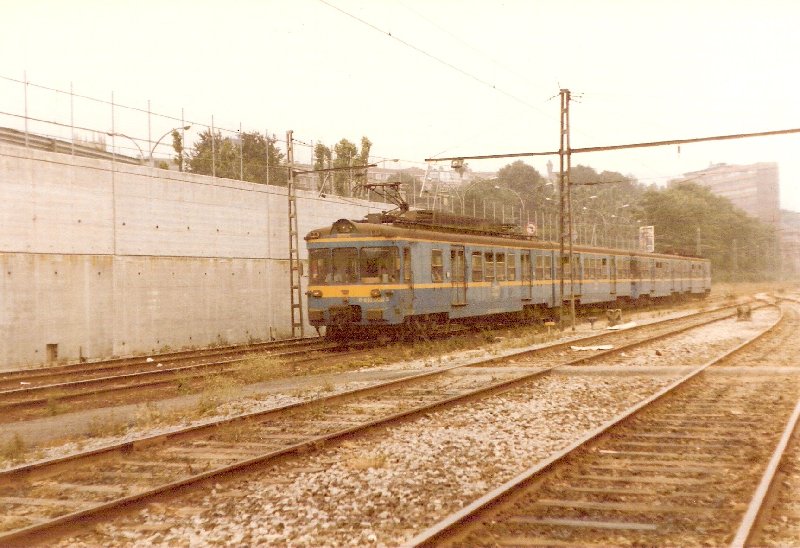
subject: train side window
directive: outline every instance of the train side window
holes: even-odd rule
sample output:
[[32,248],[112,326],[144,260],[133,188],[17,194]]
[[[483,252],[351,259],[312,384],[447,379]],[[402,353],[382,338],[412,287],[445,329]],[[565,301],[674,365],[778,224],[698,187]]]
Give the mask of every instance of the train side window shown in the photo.
[[517,263],[516,259],[517,255],[515,254],[509,254],[507,258],[507,279],[510,281],[516,281],[516,271]]
[[472,252],[472,263],[471,267],[472,273],[472,278],[471,278],[473,282],[479,282],[483,280],[483,256],[481,252]]
[[442,250],[435,249],[431,251],[431,275],[433,283],[439,283],[443,282],[444,277],[443,258]]
[[506,278],[506,257],[505,253],[497,253],[495,256],[495,263],[496,277],[498,281],[504,281]]
[[403,278],[406,283],[411,283],[412,277],[411,248],[407,247],[403,249]]
[[361,277],[361,281],[365,283],[397,283],[399,273],[398,256],[398,251],[396,247],[364,247],[360,249],[360,265],[359,270]]
[[484,280],[490,281],[494,279],[495,275],[494,254],[491,252],[486,252],[484,255]]

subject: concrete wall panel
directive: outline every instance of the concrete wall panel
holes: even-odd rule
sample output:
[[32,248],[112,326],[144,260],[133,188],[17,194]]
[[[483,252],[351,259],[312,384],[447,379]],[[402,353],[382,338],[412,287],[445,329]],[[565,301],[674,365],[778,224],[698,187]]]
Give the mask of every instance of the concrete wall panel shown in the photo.
[[47,344],[57,345],[58,359],[74,361],[82,357],[111,355],[113,304],[112,283],[112,256],[59,255],[53,254],[0,253],[0,266],[2,272],[0,289],[0,364],[30,365],[47,361]]
[[[30,158],[22,155],[23,149],[6,146],[0,148],[0,191],[3,199],[0,203],[0,218],[4,219],[0,235],[0,251],[24,251],[36,253],[111,253],[113,248],[110,172],[49,161],[45,157],[48,153],[33,151]],[[8,150],[15,154],[6,155]]]
[[[57,345],[59,361],[74,361],[175,349],[291,336],[288,248],[288,207],[285,188],[222,179],[0,145],[0,369],[46,363],[48,343]],[[302,235],[341,218],[359,218],[388,206],[354,199],[324,198],[300,190],[298,200],[300,257],[307,257]],[[307,324],[307,334],[315,333]]]

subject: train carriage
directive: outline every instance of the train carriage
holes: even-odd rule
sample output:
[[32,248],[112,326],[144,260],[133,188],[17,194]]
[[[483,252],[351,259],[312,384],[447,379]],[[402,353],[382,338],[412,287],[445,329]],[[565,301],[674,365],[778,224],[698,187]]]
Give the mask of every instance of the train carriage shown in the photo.
[[312,231],[306,237],[309,254],[308,314],[311,325],[327,328],[328,336],[343,336],[385,332],[388,326],[406,325],[424,329],[428,324],[510,314],[530,317],[549,313],[561,304],[561,268],[564,276],[564,300],[569,298],[571,277],[578,305],[615,306],[621,301],[635,302],[685,293],[704,295],[710,290],[710,268],[707,260],[686,257],[581,246],[574,246],[572,261],[561,261],[557,245],[514,232],[509,226],[487,224],[481,220],[429,212],[414,211],[397,216],[372,215],[365,221],[338,220],[333,225]]

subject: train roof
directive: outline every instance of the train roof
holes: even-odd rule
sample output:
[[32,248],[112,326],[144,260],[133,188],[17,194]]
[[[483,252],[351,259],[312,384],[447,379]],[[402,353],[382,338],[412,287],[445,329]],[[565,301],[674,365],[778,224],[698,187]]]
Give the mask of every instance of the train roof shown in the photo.
[[[350,239],[367,238],[407,239],[450,242],[464,244],[470,243],[484,245],[559,250],[559,243],[544,241],[521,232],[516,225],[500,224],[493,224],[483,219],[422,210],[407,212],[401,215],[371,214],[366,219],[358,221],[341,219],[328,226],[313,230],[305,236],[305,241],[333,238],[346,238]],[[678,258],[707,261],[708,259],[690,256],[643,252],[639,251],[581,245],[573,245],[573,252],[581,253],[594,252],[609,253],[652,258]]]

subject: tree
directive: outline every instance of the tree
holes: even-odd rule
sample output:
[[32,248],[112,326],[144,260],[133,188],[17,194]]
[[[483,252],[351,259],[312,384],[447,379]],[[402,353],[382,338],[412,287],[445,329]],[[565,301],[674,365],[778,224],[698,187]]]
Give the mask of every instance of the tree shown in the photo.
[[535,168],[527,164],[522,161],[518,160],[501,168],[497,173],[497,181],[498,186],[509,188],[516,191],[527,198],[534,196],[537,191],[547,182]]
[[[366,168],[372,143],[367,137],[362,137],[360,151],[355,144],[344,138],[334,145],[333,150],[334,155],[333,168],[353,168],[334,172],[334,193],[345,196],[353,195],[354,187],[363,184],[366,180]],[[325,147],[328,151],[328,160],[330,157],[330,150]],[[324,150],[320,148],[320,153],[325,154]],[[360,169],[354,169],[360,166],[365,166]]]
[[710,259],[716,279],[764,279],[776,268],[776,259],[774,255],[776,234],[774,228],[750,216],[736,207],[726,198],[715,195],[709,189],[693,183],[683,183],[666,189],[650,188],[644,193],[641,205],[645,223],[656,226],[656,252],[695,254],[699,243],[701,255]]
[[190,172],[227,178],[243,180],[262,184],[287,185],[288,173],[284,160],[284,154],[277,149],[274,139],[256,132],[243,133],[237,138],[223,137],[219,131],[214,133],[213,138],[210,129],[200,134],[192,149],[186,156],[188,160],[187,168]]
[[369,154],[371,149],[372,143],[365,135],[361,139],[361,148],[358,154],[358,157],[353,165],[364,166],[366,169],[360,169],[354,173],[354,180],[357,185],[362,186],[366,183],[367,175],[367,170],[366,168],[369,164]]
[[178,166],[179,171],[183,172],[184,168],[184,152],[183,139],[181,134],[177,130],[173,130],[171,134],[172,138],[172,146],[176,153],[174,160]]
[[[333,168],[345,168],[352,167],[357,155],[357,148],[355,144],[343,138],[334,146],[333,151],[335,155],[333,162]],[[348,170],[334,172],[334,187],[335,193],[343,196],[350,195],[352,191],[351,185],[352,171]]]
[[[316,143],[314,150],[314,161],[313,170],[321,170],[331,168],[332,153],[330,148],[321,143]],[[321,172],[318,175],[319,182],[318,186],[321,191],[324,187],[327,173]]]

